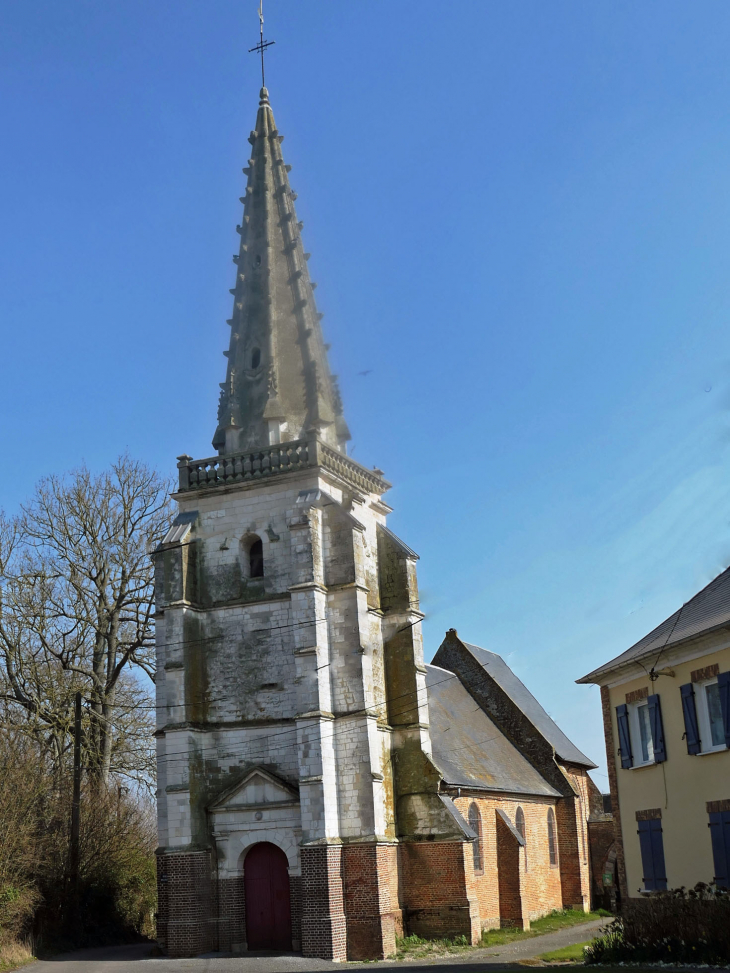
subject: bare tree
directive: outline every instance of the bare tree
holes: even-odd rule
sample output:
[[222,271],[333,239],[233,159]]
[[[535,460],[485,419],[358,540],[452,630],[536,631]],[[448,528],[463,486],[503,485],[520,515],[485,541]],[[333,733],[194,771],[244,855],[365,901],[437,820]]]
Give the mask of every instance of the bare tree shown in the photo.
[[151,704],[148,680],[154,681],[153,571],[149,551],[161,540],[170,518],[169,484],[151,469],[123,454],[107,472],[95,476],[84,466],[65,477],[53,476],[43,479],[17,518],[0,518],[0,697],[36,737],[43,740],[59,765],[70,744],[74,693],[80,689],[88,705],[84,740],[88,770],[98,783],[106,786],[111,772],[140,777],[149,771]]

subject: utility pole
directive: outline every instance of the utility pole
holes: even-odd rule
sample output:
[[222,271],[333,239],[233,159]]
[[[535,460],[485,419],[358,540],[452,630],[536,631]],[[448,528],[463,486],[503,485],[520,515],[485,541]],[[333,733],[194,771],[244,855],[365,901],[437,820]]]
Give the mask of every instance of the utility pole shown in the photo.
[[81,764],[81,693],[77,692],[75,698],[74,729],[73,780],[73,788],[69,864],[69,874],[72,896],[75,902],[78,883],[80,831]]

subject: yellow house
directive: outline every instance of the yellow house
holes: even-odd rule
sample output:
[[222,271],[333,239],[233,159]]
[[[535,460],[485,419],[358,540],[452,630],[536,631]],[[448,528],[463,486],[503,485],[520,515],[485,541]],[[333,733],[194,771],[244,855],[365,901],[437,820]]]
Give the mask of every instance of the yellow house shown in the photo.
[[621,655],[576,681],[600,686],[616,840],[618,880],[622,898],[625,902],[647,891],[713,882],[730,888],[730,618],[730,567],[663,623]]

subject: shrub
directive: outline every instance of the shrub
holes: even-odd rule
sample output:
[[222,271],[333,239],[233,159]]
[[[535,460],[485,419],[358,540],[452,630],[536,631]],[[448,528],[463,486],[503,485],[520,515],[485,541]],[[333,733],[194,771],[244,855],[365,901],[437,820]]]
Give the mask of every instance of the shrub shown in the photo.
[[730,892],[717,886],[699,883],[692,889],[679,889],[651,893],[640,899],[633,899],[624,906],[623,914],[610,925],[606,933],[588,946],[585,953],[587,963],[644,962],[700,963],[725,965],[730,959]]

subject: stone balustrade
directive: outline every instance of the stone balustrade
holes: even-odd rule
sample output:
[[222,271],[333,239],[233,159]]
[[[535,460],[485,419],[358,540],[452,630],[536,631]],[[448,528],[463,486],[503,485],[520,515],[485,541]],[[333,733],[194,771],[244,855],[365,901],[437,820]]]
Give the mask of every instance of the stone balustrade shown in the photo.
[[334,473],[361,492],[383,494],[390,486],[378,470],[370,470],[316,438],[269,445],[259,449],[196,460],[187,455],[178,457],[179,483],[179,493],[203,490],[276,476],[309,468],[322,467]]

